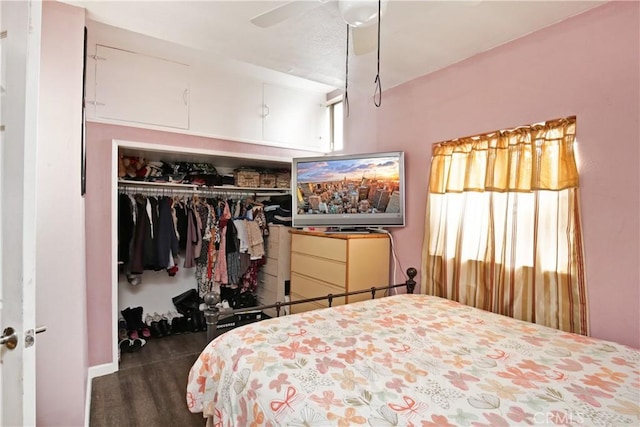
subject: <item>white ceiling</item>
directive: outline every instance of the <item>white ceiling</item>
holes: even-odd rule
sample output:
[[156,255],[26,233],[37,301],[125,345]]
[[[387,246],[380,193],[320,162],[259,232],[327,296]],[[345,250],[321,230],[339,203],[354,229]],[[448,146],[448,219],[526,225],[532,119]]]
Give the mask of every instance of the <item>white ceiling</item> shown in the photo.
[[[252,18],[289,1],[219,1],[194,0],[188,1],[152,1],[63,0],[67,3],[86,8],[88,19],[204,51],[210,54],[242,61],[336,87],[345,87],[346,24],[341,17],[335,0],[296,0],[314,3],[306,11],[273,26],[262,28],[250,23]],[[384,90],[460,61],[600,5],[604,1],[499,1],[477,0],[469,1],[389,0],[381,25],[380,75]],[[366,82],[373,90],[376,73],[376,24],[370,27],[374,50],[366,54],[354,55],[352,46],[349,62],[349,87],[355,82]]]

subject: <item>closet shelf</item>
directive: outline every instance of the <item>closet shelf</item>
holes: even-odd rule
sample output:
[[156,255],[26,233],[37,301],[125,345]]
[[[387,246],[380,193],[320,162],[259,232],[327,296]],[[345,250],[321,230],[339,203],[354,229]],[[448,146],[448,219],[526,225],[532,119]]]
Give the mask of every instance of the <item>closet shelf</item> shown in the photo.
[[148,194],[152,193],[157,194],[200,194],[223,195],[258,196],[265,197],[277,195],[290,194],[290,188],[241,187],[233,186],[207,186],[187,184],[164,182],[132,181],[118,180],[118,189],[122,192]]

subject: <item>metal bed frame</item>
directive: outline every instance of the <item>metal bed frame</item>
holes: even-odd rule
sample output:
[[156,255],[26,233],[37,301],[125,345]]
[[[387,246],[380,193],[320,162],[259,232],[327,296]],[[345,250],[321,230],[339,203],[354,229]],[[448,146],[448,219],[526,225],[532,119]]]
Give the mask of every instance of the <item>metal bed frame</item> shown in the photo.
[[[383,291],[389,294],[391,289],[406,287],[406,294],[413,294],[416,283],[414,279],[418,271],[414,268],[409,268],[406,272],[408,278],[404,283],[366,289],[357,291],[335,294],[330,294],[323,296],[292,301],[282,302],[278,301],[273,304],[256,306],[237,309],[220,309],[217,305],[219,299],[217,295],[211,292],[204,296],[204,301],[207,307],[204,311],[207,327],[207,340],[210,341],[225,331],[219,330],[218,325],[219,321],[231,316],[269,309],[275,309],[276,313],[276,317],[280,317],[282,308],[304,303],[320,301],[327,301],[329,307],[332,307],[333,299],[337,298],[366,293],[371,293],[371,299],[375,299],[377,291]],[[221,320],[221,314],[225,316]]]

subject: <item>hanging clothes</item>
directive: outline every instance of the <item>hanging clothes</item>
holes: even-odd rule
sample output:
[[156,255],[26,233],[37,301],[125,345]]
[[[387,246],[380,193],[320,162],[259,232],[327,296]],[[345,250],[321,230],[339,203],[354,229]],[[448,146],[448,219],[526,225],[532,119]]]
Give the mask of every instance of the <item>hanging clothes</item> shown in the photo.
[[263,234],[259,224],[255,221],[245,221],[246,230],[247,230],[248,243],[249,247],[248,251],[251,257],[251,260],[256,260],[262,258],[265,254]]
[[227,268],[226,249],[226,232],[227,224],[231,218],[231,216],[228,204],[225,200],[222,204],[222,212],[219,218],[219,226],[220,242],[218,250],[217,262],[214,271],[214,280],[218,282],[223,286],[228,285],[229,283]]
[[234,295],[243,295],[243,301],[250,301],[246,293],[254,294],[258,288],[257,271],[264,262],[265,248],[265,237],[269,234],[262,205],[251,200],[205,199],[197,196],[181,197],[151,196],[120,194],[118,198],[118,257],[125,265],[130,275],[140,278],[145,270],[166,270],[170,276],[174,276],[178,270],[179,257],[184,257],[183,268],[195,268],[196,287],[200,297],[211,291],[221,294],[222,288],[233,290]]
[[128,264],[130,260],[131,241],[132,241],[135,228],[135,224],[133,216],[133,208],[131,200],[129,196],[125,194],[119,194],[118,201],[118,261],[123,264]]
[[235,228],[237,232],[237,236],[239,243],[239,247],[238,251],[241,253],[248,253],[249,246],[248,239],[247,231],[245,223],[246,220],[241,218],[237,218],[233,220]]
[[234,221],[228,221],[226,226],[225,239],[225,250],[227,265],[228,284],[232,286],[236,286],[239,284],[241,276],[241,272],[239,247],[236,228],[235,229]]
[[157,264],[167,269],[169,269],[177,265],[177,259],[179,251],[178,239],[173,219],[172,210],[172,206],[173,202],[171,198],[167,197],[161,197],[158,203],[158,223],[156,248],[157,250]]
[[186,243],[184,267],[187,268],[192,268],[196,265],[195,261],[200,255],[202,242],[201,241],[201,234],[199,220],[193,208],[193,201],[187,204],[187,217],[188,221],[187,230],[187,241]]
[[253,294],[257,291],[258,285],[258,273],[259,269],[265,262],[264,257],[256,260],[252,260],[247,270],[241,279],[240,292],[249,292]]
[[197,209],[200,202],[199,199],[194,197],[191,201],[191,210],[194,223],[196,238],[194,241],[194,246],[193,251],[194,259],[196,259],[200,256],[202,248],[202,222],[201,217]]
[[158,208],[158,200],[154,197],[147,197],[145,207],[146,218],[148,222],[147,232],[145,234],[143,253],[143,261],[144,269],[157,271],[165,267],[159,265],[157,255],[156,242],[157,244],[158,228],[159,224],[157,206]]
[[252,213],[253,219],[258,225],[261,231],[261,234],[266,238],[269,234],[269,230],[267,220],[262,205],[252,206]]
[[173,206],[175,211],[176,230],[179,244],[179,248],[182,252],[186,250],[187,243],[188,225],[188,215],[187,204],[182,197],[175,197]]
[[130,267],[129,269],[132,274],[142,274],[144,271],[144,251],[145,241],[150,241],[150,235],[148,240],[146,236],[150,229],[149,220],[146,211],[146,199],[139,195],[135,195],[136,211],[136,225],[133,240],[133,245],[132,249]]
[[[216,292],[216,287],[213,278],[213,267],[215,263],[217,255],[217,250],[215,244],[216,236],[218,225],[213,204],[216,201],[204,200],[202,203],[206,211],[206,217],[203,222],[205,224],[203,228],[204,232],[202,236],[202,248],[200,256],[196,261],[196,279],[198,291],[200,297],[211,291]],[[217,291],[219,294],[219,285]]]

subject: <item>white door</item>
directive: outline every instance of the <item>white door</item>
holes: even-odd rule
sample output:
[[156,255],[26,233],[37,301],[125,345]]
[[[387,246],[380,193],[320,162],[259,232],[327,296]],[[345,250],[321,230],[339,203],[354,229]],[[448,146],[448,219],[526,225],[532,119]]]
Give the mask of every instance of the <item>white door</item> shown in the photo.
[[35,425],[35,341],[34,337],[35,313],[36,171],[35,166],[36,153],[41,22],[42,4],[38,1],[0,1],[2,86],[1,91],[0,124],[1,133],[0,152],[0,332],[7,331],[1,342],[8,341],[9,327],[15,331],[16,345],[12,350],[7,342],[0,346],[0,426],[26,426]]

